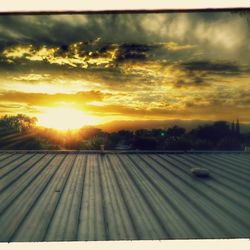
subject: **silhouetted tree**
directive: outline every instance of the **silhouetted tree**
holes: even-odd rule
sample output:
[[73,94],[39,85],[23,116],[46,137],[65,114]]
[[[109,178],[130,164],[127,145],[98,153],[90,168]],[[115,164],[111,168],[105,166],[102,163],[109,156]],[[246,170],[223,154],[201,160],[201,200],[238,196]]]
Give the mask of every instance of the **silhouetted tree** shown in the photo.
[[157,148],[157,142],[155,138],[151,137],[136,137],[134,141],[133,146],[135,149],[146,150],[153,150]]
[[165,143],[165,149],[168,150],[190,150],[192,146],[190,140],[188,140],[188,138],[183,137],[177,138],[171,137],[167,139]]
[[239,119],[237,119],[236,126],[236,135],[239,136],[240,134],[240,128]]
[[104,145],[105,143],[105,138],[101,136],[95,136],[91,138],[86,141],[85,146],[86,144],[86,149],[93,150],[100,150],[101,145]]
[[91,127],[84,127],[80,129],[79,134],[82,139],[89,139],[95,136],[102,134],[103,132],[102,130],[97,128]]
[[228,123],[224,121],[218,121],[211,125],[209,125],[199,126],[198,128],[194,129],[190,132],[190,134],[194,140],[197,139],[205,140],[206,141],[210,141],[214,146],[223,138],[230,135],[231,133],[230,128]]
[[242,148],[240,140],[238,138],[226,137],[222,139],[218,142],[217,149],[220,150],[241,150]]
[[150,135],[150,131],[145,129],[140,129],[135,131],[135,136],[140,137],[146,137]]
[[242,140],[244,144],[244,145],[249,147],[250,145],[250,132],[244,134],[241,136],[243,136]]
[[231,130],[232,134],[235,134],[235,125],[234,120],[231,125]]
[[133,137],[133,132],[128,130],[120,130],[119,129],[118,134],[120,138],[121,139],[125,139],[125,140],[129,139]]
[[14,130],[18,132],[24,132],[30,129],[35,126],[37,120],[35,117],[31,117],[21,114],[17,114],[19,115],[11,116],[6,115],[1,118],[0,119],[0,127],[1,127]]
[[199,139],[193,140],[191,138],[192,149],[197,150],[212,150],[214,146],[211,141],[203,139]]
[[250,133],[240,134],[240,124],[239,120],[233,121],[231,125],[225,121],[217,121],[212,124],[200,126],[188,132],[183,128],[176,125],[165,130],[159,128],[150,130],[144,129],[140,129],[134,132],[127,130],[122,130],[110,133],[104,132],[100,129],[91,126],[82,128],[77,132],[70,131],[62,133],[55,129],[36,127],[36,118],[32,118],[22,114],[16,115],[6,115],[0,118],[0,148],[17,149],[99,149],[103,143],[107,149],[114,149],[123,146],[129,146],[129,148],[144,150],[188,150],[192,149],[197,150],[241,150],[245,146],[250,146]]
[[23,146],[21,146],[25,149],[30,150],[38,150],[42,149],[42,145],[40,140],[37,138],[33,138],[25,142]]
[[151,135],[154,137],[158,137],[159,138],[163,137],[163,138],[167,136],[167,131],[162,129],[152,129],[151,131]]
[[186,130],[185,132],[185,129],[176,125],[168,129],[167,130],[167,134],[169,137],[173,137],[176,138],[181,136],[185,134]]

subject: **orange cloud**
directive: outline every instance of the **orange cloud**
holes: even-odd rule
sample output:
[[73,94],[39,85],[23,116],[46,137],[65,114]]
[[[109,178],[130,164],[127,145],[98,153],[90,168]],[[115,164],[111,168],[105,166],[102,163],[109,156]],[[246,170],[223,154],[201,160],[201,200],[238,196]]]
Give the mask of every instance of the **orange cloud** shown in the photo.
[[34,106],[50,106],[62,103],[74,103],[79,104],[88,102],[93,101],[101,101],[104,97],[106,95],[111,95],[109,94],[105,94],[99,91],[94,91],[78,92],[74,94],[69,94],[59,93],[55,94],[39,93],[28,93],[22,92],[6,91],[8,92],[4,92],[0,93],[0,97],[1,101],[19,103],[23,103]]

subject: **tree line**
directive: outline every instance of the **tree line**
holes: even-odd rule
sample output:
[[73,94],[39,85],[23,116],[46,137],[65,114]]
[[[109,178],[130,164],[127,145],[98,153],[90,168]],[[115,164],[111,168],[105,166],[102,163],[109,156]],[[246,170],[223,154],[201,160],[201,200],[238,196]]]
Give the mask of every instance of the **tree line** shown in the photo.
[[239,123],[235,125],[231,124],[226,121],[217,121],[212,124],[202,125],[188,131],[184,128],[176,125],[165,129],[140,129],[135,131],[121,130],[110,133],[106,132],[94,127],[83,127],[77,131],[69,130],[63,133],[54,129],[37,127],[36,124],[37,120],[22,114],[12,116],[3,116],[0,120],[0,149],[50,149],[93,150],[100,149],[101,145],[104,145],[105,149],[112,150],[122,149],[125,150],[244,150],[245,146],[250,146],[250,133],[241,133]]

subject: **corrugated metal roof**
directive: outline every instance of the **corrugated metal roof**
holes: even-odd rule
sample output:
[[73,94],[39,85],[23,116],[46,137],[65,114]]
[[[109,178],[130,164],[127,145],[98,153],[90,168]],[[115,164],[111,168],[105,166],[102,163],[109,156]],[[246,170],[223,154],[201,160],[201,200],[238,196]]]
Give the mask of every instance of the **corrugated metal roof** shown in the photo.
[[[53,152],[26,152],[17,153],[9,151],[0,153],[0,169],[1,173],[0,188],[0,241],[52,241],[97,240],[165,239],[230,238],[249,238],[250,232],[250,154],[246,153],[198,153],[189,154],[185,153],[174,154],[160,153],[119,153]],[[203,167],[209,169],[212,178],[202,179],[193,176],[189,170],[193,167]]]

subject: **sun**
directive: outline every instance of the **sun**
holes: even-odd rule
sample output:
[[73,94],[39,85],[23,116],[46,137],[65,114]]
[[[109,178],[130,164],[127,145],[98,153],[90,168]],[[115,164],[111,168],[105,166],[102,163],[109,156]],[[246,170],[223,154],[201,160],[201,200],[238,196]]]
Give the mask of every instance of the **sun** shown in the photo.
[[67,130],[78,129],[84,126],[89,125],[95,125],[99,123],[99,121],[98,117],[85,114],[85,113],[79,110],[71,108],[67,108],[57,107],[55,108],[49,108],[45,110],[42,114],[37,115],[38,121],[38,125],[59,130]]

